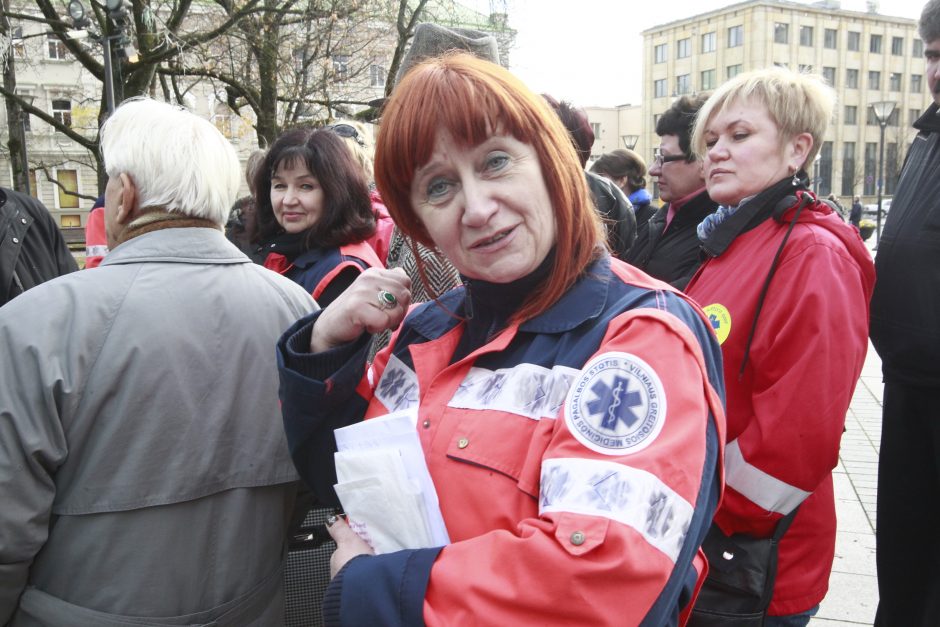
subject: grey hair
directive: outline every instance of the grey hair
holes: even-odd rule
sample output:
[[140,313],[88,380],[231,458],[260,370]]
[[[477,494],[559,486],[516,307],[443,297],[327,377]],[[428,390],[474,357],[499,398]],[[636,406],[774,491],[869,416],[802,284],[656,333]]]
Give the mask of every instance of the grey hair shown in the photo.
[[138,191],[138,203],[141,208],[161,207],[168,211],[209,220],[220,225],[225,224],[239,187],[240,165],[235,149],[212,123],[180,107],[141,97],[123,102],[102,126],[100,133],[100,143],[108,176],[113,177],[123,173],[132,179]]
[[940,0],[930,0],[923,8],[919,21],[919,33],[922,40],[928,44],[940,38]]

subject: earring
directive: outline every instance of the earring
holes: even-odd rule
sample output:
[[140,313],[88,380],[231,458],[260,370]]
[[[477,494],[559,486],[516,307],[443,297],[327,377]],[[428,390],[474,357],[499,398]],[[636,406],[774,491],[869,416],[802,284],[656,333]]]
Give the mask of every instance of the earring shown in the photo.
[[794,187],[798,186],[800,184],[799,177],[795,173],[791,181],[791,185]]

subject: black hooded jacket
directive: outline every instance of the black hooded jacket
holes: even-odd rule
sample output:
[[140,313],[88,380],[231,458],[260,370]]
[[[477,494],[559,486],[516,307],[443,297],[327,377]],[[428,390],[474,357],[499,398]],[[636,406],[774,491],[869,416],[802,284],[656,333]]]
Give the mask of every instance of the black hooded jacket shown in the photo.
[[903,166],[895,195],[879,241],[876,259],[877,280],[871,305],[871,339],[882,361],[885,381],[923,387],[940,388],[940,258],[940,107],[934,103],[913,125],[920,133],[914,138]]
[[66,246],[64,239],[48,210],[35,198],[7,189],[0,189],[0,307],[21,293],[43,282],[78,269],[76,262]]

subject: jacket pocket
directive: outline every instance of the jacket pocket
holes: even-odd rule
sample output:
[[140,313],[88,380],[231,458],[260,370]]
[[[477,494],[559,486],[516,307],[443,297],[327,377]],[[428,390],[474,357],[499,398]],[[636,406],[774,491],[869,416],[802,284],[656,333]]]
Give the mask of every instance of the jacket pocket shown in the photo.
[[535,420],[506,412],[462,410],[458,425],[448,443],[446,455],[451,459],[471,464],[497,472],[515,481],[518,488],[533,498],[538,498],[541,461],[550,441],[554,423],[552,419]]

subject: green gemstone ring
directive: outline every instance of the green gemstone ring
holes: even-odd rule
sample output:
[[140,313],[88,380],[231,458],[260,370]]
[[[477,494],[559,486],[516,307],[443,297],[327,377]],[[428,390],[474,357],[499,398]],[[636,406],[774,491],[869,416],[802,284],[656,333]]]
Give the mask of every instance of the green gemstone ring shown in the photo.
[[378,292],[377,298],[382,309],[389,310],[395,308],[399,302],[393,293],[383,289]]

